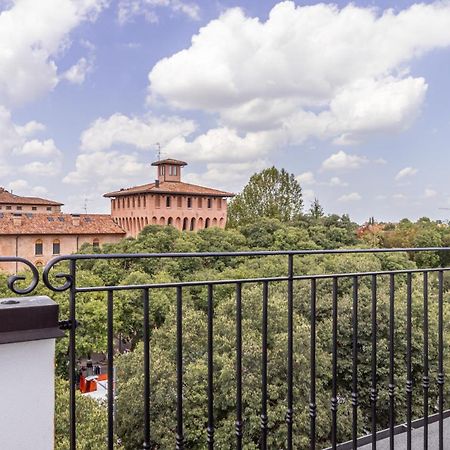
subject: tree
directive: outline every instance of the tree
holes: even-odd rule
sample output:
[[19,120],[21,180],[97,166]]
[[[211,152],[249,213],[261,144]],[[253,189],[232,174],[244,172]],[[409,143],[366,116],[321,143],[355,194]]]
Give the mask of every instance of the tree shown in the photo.
[[317,198],[315,198],[310,207],[309,214],[313,219],[317,220],[323,217],[324,215],[324,211]]
[[274,218],[278,219],[284,222],[291,221],[299,217],[302,211],[303,204],[301,188],[294,175],[289,173],[283,169],[279,170],[275,167],[271,167],[253,175],[241,193],[236,196],[229,204],[228,224],[231,226],[241,225],[251,223],[263,217]]

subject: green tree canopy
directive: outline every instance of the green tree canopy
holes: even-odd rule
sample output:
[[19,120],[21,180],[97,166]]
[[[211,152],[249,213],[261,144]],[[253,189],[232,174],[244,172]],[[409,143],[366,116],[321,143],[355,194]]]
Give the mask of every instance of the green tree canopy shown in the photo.
[[301,188],[294,175],[289,173],[284,169],[279,170],[275,167],[271,167],[253,175],[241,193],[236,196],[230,203],[229,208],[228,222],[230,226],[247,224],[264,217],[279,219],[284,222],[293,220],[297,218],[301,215],[303,204]]

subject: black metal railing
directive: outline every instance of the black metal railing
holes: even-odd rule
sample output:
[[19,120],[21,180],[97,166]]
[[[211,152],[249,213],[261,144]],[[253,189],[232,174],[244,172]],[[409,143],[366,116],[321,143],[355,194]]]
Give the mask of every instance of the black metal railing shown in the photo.
[[[302,405],[309,410],[309,448],[316,449],[325,443],[317,441],[317,421],[318,409],[317,384],[323,375],[317,368],[318,301],[326,290],[331,300],[331,344],[330,349],[331,367],[329,441],[330,448],[339,448],[340,404],[346,401],[340,387],[340,362],[348,364],[350,425],[348,449],[370,442],[375,450],[378,439],[389,437],[390,448],[394,449],[394,437],[399,431],[398,424],[405,424],[408,450],[412,448],[412,432],[416,418],[413,392],[422,391],[421,422],[424,429],[423,448],[428,448],[428,427],[431,407],[435,406],[439,449],[444,449],[444,429],[445,407],[450,399],[445,397],[444,386],[446,379],[444,364],[448,357],[444,348],[444,312],[445,274],[450,268],[443,267],[308,274],[295,272],[295,261],[305,256],[348,255],[388,253],[449,252],[450,248],[409,248],[405,249],[371,249],[192,253],[67,255],[54,258],[43,270],[43,283],[54,292],[69,292],[69,315],[63,323],[69,334],[70,428],[70,449],[76,449],[76,378],[77,296],[82,293],[105,292],[107,296],[107,355],[108,389],[107,404],[108,418],[107,449],[114,449],[114,356],[114,295],[119,291],[136,290],[142,292],[144,363],[142,449],[152,449],[150,423],[151,411],[150,354],[150,291],[161,289],[173,289],[176,315],[176,427],[172,441],[176,449],[187,448],[185,432],[184,383],[183,296],[187,289],[201,286],[207,289],[206,317],[207,323],[207,371],[206,375],[207,398],[207,421],[204,432],[204,448],[215,449],[215,403],[214,392],[215,310],[214,295],[216,286],[234,286],[235,306],[235,449],[244,449],[246,416],[243,401],[243,353],[243,305],[245,301],[243,287],[250,284],[261,285],[260,433],[258,445],[261,449],[269,448],[270,427],[268,386],[269,364],[268,340],[270,336],[270,285],[284,284],[286,293],[287,335],[285,401],[286,448],[292,450],[295,446],[295,416],[299,413],[295,397],[294,332],[296,312],[300,301],[308,304],[309,338],[309,404]],[[286,258],[286,275],[235,279],[189,280],[130,285],[81,286],[77,282],[77,267],[85,261],[199,258],[206,259],[275,257]],[[405,315],[406,337],[404,359],[404,375],[399,381],[396,370],[396,343],[397,321],[404,322],[395,305],[399,301],[395,283],[399,277],[406,285],[406,295],[400,301]],[[422,358],[420,384],[416,378],[412,355],[418,344],[414,341],[413,326],[417,333],[418,323],[413,323],[413,309],[418,307],[413,300],[413,284],[420,282],[422,286],[421,321],[420,325]],[[25,259],[0,257],[0,262],[14,261],[26,264],[32,270],[32,280],[27,288],[19,287],[24,280],[23,276],[11,276],[8,283],[11,290],[20,295],[31,293],[39,282],[39,272]],[[350,338],[344,343],[340,334],[339,317],[341,306],[340,288],[345,282],[350,293]],[[362,346],[360,332],[362,326],[370,328],[370,373],[359,373]],[[363,280],[370,292],[369,323],[358,316],[362,307],[360,291]],[[437,329],[429,330],[430,283],[435,286],[437,309]],[[379,324],[379,290],[381,286],[388,292],[387,323]],[[368,398],[370,420],[362,424],[360,416],[362,383],[369,388],[362,391]],[[388,354],[387,378],[381,381],[377,357],[386,346]],[[383,401],[388,402],[388,419],[386,424],[378,418],[380,406],[380,390],[386,393]],[[430,333],[437,334],[437,361],[429,358]],[[297,283],[309,284],[307,298],[298,298],[294,290]],[[349,347],[350,361],[339,361],[340,347]],[[387,329],[386,339],[380,342],[379,329],[381,325]],[[52,274],[55,266],[62,267],[68,266],[68,272]],[[405,406],[401,413],[398,404],[404,399]],[[436,395],[432,397],[429,390],[436,386]],[[397,385],[404,381],[403,393]],[[361,440],[361,429],[368,435]],[[432,365],[435,375],[434,379],[430,377]],[[61,284],[55,284],[55,280],[62,280]]]

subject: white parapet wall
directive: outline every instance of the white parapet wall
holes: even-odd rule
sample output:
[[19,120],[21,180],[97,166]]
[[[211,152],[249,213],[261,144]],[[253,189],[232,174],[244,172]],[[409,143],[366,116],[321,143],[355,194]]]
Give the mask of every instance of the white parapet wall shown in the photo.
[[62,332],[58,328],[58,306],[47,297],[27,297],[16,299],[0,299],[0,450],[54,450],[55,370],[55,338],[61,336]]

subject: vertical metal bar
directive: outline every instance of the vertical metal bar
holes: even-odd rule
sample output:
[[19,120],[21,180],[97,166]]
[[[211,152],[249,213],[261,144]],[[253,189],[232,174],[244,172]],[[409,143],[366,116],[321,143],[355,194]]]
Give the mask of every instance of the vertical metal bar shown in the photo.
[[262,349],[261,372],[261,411],[260,422],[261,432],[260,436],[261,446],[261,450],[267,450],[268,419],[267,412],[267,387],[268,357],[267,341],[268,333],[268,296],[269,286],[267,281],[263,281],[263,293],[262,316]]
[[428,311],[428,272],[424,272],[423,275],[423,342],[423,395],[424,412],[423,410],[424,418],[424,450],[428,450],[428,427],[429,405],[429,354],[428,356],[429,348]]
[[353,447],[357,448],[358,430],[358,355],[358,276],[353,276],[353,298],[352,317],[353,339],[352,348],[353,346],[352,361],[352,435]]
[[443,421],[444,399],[444,377],[443,354],[444,349],[443,330],[443,271],[439,271],[438,274],[438,323],[438,378],[437,376],[439,399],[438,403],[439,425],[439,436],[438,440],[439,444],[439,450],[443,450]]
[[337,448],[337,411],[338,407],[337,388],[337,360],[338,346],[337,341],[338,309],[338,281],[337,277],[333,277],[332,307],[332,392],[331,407],[332,419],[331,442],[333,450]]
[[185,443],[184,440],[183,415],[183,331],[182,329],[183,325],[182,314],[183,310],[182,305],[182,286],[177,286],[177,301],[176,334],[176,343],[177,347],[176,356],[177,384],[177,416],[176,439],[176,450],[184,450]]
[[376,275],[372,275],[371,282],[371,320],[372,346],[371,357],[372,361],[371,368],[371,389],[370,393],[371,407],[371,420],[372,442],[372,449],[376,450],[377,444],[377,392],[377,279]]
[[293,277],[294,273],[293,266],[293,255],[289,253],[288,258],[288,325],[287,371],[287,409],[286,413],[287,435],[287,450],[293,450],[293,441],[292,443],[293,435]]
[[150,439],[150,321],[149,298],[149,289],[143,289],[143,308],[144,318],[143,323],[144,331],[143,329],[144,349],[144,436],[143,449],[147,450],[151,448]]
[[395,416],[395,341],[394,343],[395,335],[395,274],[390,274],[389,298],[390,296],[389,305],[389,384],[388,388],[389,400],[389,427],[390,431],[389,435],[390,445],[390,450],[394,450],[394,438]]
[[213,358],[213,317],[214,313],[213,294],[213,285],[209,283],[208,288],[208,416],[207,437],[208,449],[211,450],[214,448],[214,381]]
[[242,284],[238,282],[236,285],[236,419],[235,423],[236,445],[237,450],[242,450],[243,427],[242,410]]
[[412,443],[412,391],[413,387],[412,374],[412,303],[412,274],[408,272],[407,277],[407,347],[406,352],[407,378],[406,382],[407,408],[407,449],[410,450]]
[[317,296],[316,287],[316,279],[311,279],[311,294],[310,305],[311,315],[310,322],[311,320],[310,343],[310,403],[309,407],[310,419],[310,450],[316,450],[316,417],[317,413],[316,396],[316,294]]
[[76,400],[75,396],[76,386],[76,347],[75,343],[76,333],[76,261],[71,259],[69,263],[71,283],[69,297],[69,318],[70,322],[69,341],[69,373],[70,395],[70,409],[69,413],[70,427],[70,450],[76,450]]
[[107,407],[108,427],[108,431],[107,435],[108,439],[108,449],[113,450],[114,446],[114,365],[114,339],[113,316],[113,290],[108,290],[107,294],[107,364],[108,386]]

